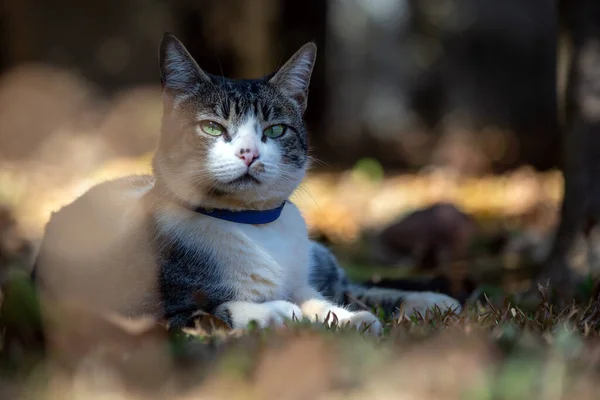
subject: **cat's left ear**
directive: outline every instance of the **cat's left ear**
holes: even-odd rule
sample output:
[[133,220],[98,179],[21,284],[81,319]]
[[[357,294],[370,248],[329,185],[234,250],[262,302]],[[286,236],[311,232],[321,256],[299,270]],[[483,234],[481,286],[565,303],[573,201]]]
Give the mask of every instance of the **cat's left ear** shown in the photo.
[[311,76],[316,58],[317,48],[315,44],[311,42],[306,44],[297,51],[286,63],[283,67],[281,67],[269,81],[269,82],[277,87],[281,92],[295,101],[299,106],[303,114],[307,105],[308,90]]
[[161,79],[162,86],[165,91],[178,95],[185,94],[195,87],[198,83],[209,82],[210,78],[204,73],[182,43],[173,35],[166,32],[161,41],[159,52]]

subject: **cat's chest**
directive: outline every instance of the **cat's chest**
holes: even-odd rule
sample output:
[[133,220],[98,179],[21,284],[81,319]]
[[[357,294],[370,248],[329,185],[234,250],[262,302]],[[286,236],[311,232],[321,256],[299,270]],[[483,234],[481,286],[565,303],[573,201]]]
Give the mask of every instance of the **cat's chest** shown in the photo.
[[[257,258],[262,258],[266,261],[274,261],[277,266],[283,270],[287,270],[291,269],[301,261],[304,246],[300,237],[291,231],[252,226],[245,226],[239,229],[243,237],[244,246],[248,247],[240,249],[242,252],[247,251]],[[264,262],[266,267],[271,262]],[[248,268],[254,269],[251,265]],[[257,269],[261,268],[258,264]]]
[[[185,241],[190,254],[210,253],[211,265],[207,266],[200,262],[194,262],[193,270],[197,268],[198,276],[212,276],[210,286],[216,285],[233,294],[233,300],[257,302],[284,299],[288,298],[294,289],[308,281],[309,242],[304,220],[293,204],[285,207],[279,219],[274,222],[263,225],[252,225],[235,223],[197,214],[189,214],[177,222],[174,231],[178,232],[177,236]],[[163,221],[175,221],[172,217]]]
[[244,225],[232,227],[229,231],[231,240],[223,247],[220,257],[223,261],[224,273],[233,286],[234,291],[238,300],[254,301],[265,301],[287,298],[296,285],[306,279],[308,263],[308,237],[303,232],[302,226],[295,227],[294,224],[275,224],[267,226]]

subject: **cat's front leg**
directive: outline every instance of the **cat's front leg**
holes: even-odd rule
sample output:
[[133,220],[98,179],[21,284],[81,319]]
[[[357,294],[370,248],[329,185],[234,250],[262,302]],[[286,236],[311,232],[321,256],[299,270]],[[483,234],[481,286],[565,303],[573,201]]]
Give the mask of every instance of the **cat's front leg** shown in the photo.
[[337,317],[339,327],[348,324],[355,327],[360,330],[368,327],[367,333],[376,335],[380,335],[383,329],[380,321],[375,315],[368,311],[353,312],[327,301],[318,291],[308,286],[297,290],[292,297],[294,302],[298,304],[304,316],[313,322],[323,322],[327,319],[328,324],[331,325]]
[[215,316],[229,323],[232,328],[237,329],[245,329],[251,321],[255,321],[259,327],[264,328],[268,326],[281,326],[287,321],[295,319],[302,320],[303,314],[301,310],[297,305],[287,301],[279,300],[260,303],[255,303],[243,301],[230,301],[222,304],[215,309]]

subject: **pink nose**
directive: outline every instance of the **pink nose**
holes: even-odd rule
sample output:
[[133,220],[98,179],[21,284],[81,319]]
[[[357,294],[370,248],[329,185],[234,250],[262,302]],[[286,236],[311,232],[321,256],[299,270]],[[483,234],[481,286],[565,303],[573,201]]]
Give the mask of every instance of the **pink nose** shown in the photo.
[[239,150],[238,154],[237,154],[240,159],[242,159],[247,166],[250,166],[259,156],[258,150],[254,148],[243,148]]

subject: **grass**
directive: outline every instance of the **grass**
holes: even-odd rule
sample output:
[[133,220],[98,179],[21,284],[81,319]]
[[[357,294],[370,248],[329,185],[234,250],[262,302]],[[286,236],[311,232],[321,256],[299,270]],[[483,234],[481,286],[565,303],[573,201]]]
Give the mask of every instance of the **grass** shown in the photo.
[[[546,291],[541,289],[541,301],[534,309],[512,303],[505,297],[499,301],[484,297],[468,305],[462,313],[432,311],[422,315],[406,315],[397,319],[386,318],[384,335],[379,338],[370,337],[350,328],[310,324],[305,321],[291,322],[286,328],[261,330],[251,326],[246,332],[207,329],[209,318],[194,330],[168,336],[161,325],[152,323],[141,328],[99,320],[96,316],[77,313],[65,314],[63,334],[69,343],[50,345],[42,352],[32,332],[39,326],[39,315],[26,280],[19,274],[13,275],[7,288],[0,316],[4,326],[0,353],[2,361],[0,392],[25,399],[60,398],[86,399],[105,398],[178,398],[216,398],[233,399],[289,398],[293,399],[314,398],[335,399],[339,398],[494,399],[592,399],[600,387],[600,304],[597,300],[556,309],[549,301]],[[82,345],[87,338],[80,333],[82,325],[88,326],[100,341]]]

